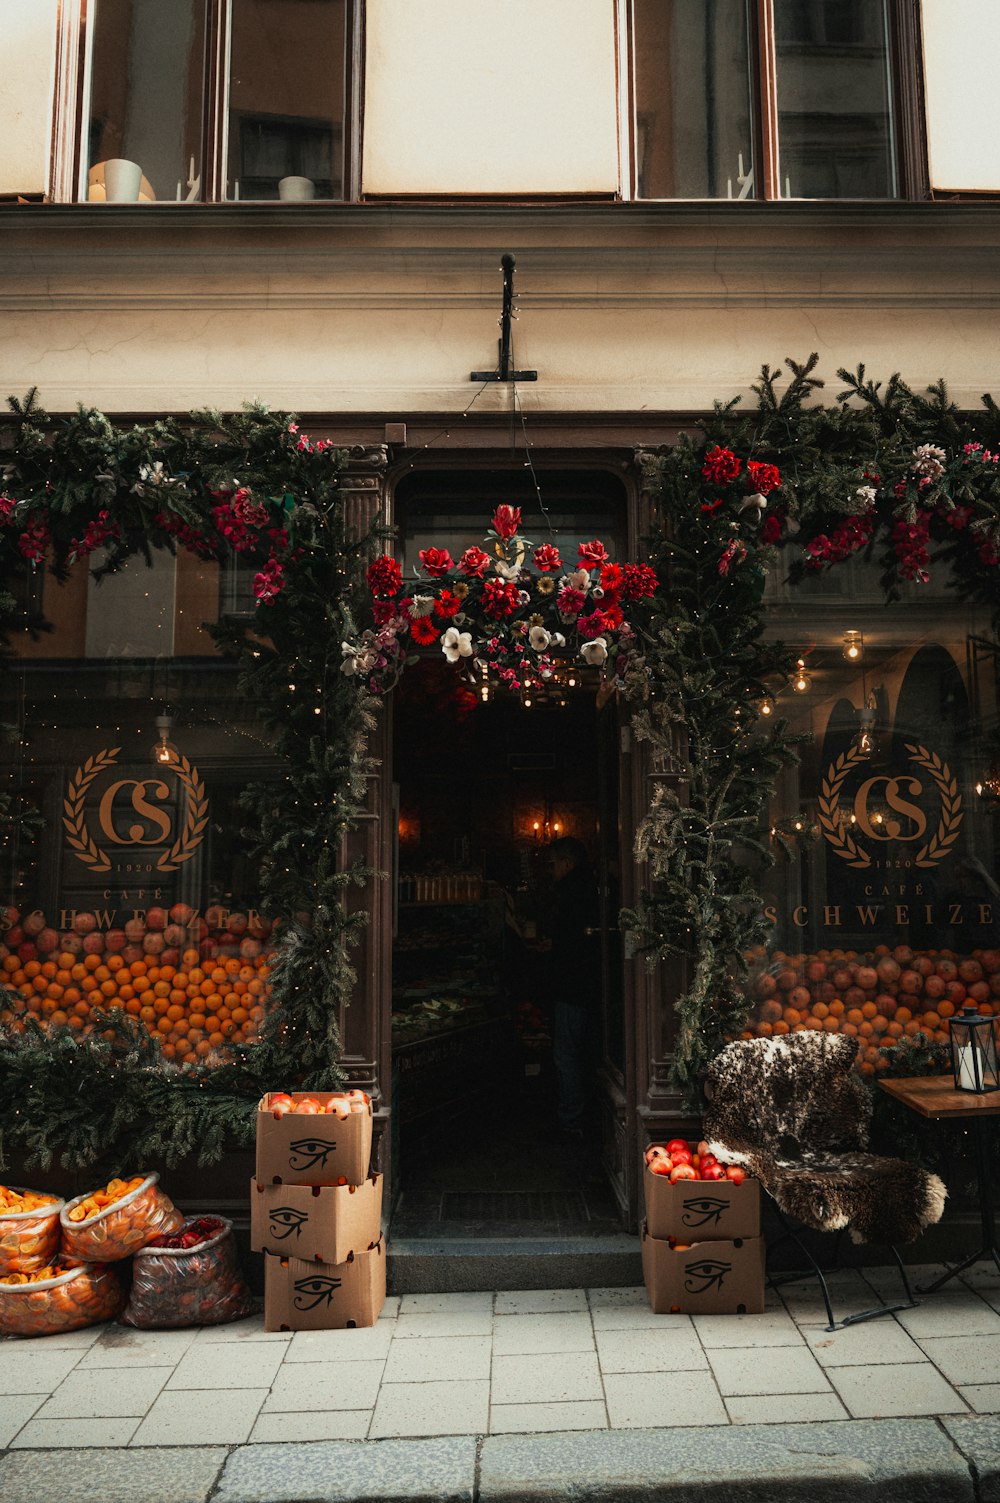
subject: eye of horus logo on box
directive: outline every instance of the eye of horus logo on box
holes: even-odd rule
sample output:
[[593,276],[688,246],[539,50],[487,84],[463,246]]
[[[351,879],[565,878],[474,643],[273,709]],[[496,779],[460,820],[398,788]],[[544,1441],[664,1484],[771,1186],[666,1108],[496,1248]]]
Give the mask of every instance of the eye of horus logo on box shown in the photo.
[[[78,767],[70,781],[62,807],[67,842],[77,859],[96,874],[111,872],[117,853],[113,848],[149,849],[151,871],[170,873],[191,858],[203,840],[208,821],[208,799],[196,768],[184,756],[149,777],[115,777],[120,747],[101,750]],[[153,860],[152,848],[159,848]]]

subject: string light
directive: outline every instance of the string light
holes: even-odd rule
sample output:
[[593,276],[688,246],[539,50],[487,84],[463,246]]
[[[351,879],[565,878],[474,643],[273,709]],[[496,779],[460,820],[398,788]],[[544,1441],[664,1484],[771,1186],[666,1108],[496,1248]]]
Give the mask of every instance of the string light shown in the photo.
[[798,658],[796,665],[796,671],[791,682],[792,690],[797,693],[807,693],[811,687],[811,677],[805,670],[805,662],[803,658]]
[[844,658],[850,662],[857,662],[862,659],[864,650],[863,635],[859,630],[849,630],[844,633],[842,650]]

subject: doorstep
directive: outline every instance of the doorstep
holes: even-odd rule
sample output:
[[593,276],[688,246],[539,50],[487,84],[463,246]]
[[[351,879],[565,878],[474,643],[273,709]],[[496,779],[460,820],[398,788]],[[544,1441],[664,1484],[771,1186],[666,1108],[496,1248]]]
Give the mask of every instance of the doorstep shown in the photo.
[[466,1292],[498,1290],[579,1289],[590,1287],[627,1288],[642,1283],[641,1252],[638,1236],[621,1233],[576,1238],[562,1237],[540,1238],[394,1238],[389,1231],[387,1266],[388,1289],[391,1294]]

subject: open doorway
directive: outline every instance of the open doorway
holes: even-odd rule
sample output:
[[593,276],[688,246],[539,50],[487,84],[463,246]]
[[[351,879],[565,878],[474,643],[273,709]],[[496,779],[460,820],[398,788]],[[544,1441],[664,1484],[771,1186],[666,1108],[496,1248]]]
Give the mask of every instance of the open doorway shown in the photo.
[[[395,1185],[392,1236],[414,1240],[600,1237],[621,1230],[621,1212],[604,1167],[603,1073],[609,1057],[621,1060],[624,1049],[618,906],[618,717],[614,704],[598,705],[597,684],[583,672],[532,699],[488,691],[430,651],[407,670],[392,697],[397,830],[393,962],[392,1090]],[[482,539],[491,512],[501,500],[522,505],[507,474],[416,476],[396,492],[405,570],[410,573],[421,547],[448,546],[453,554]],[[555,526],[565,554],[596,534],[626,547],[623,496],[615,481],[546,476],[551,511],[529,529],[533,542],[545,542]],[[559,922],[562,869],[552,861],[556,841],[574,842],[584,894],[573,986],[587,1019],[580,1057],[586,1108],[574,1131],[567,1125],[566,1059],[565,978],[566,939]]]

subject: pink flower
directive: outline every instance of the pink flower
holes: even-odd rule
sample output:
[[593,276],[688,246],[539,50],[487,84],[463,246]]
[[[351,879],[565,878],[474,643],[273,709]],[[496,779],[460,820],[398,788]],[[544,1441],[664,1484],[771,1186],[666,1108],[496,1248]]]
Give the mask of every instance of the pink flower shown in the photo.
[[718,485],[728,484],[738,477],[742,463],[730,449],[717,446],[705,454],[701,473],[704,478]]
[[382,597],[394,595],[402,587],[402,574],[398,563],[391,555],[385,554],[371,562],[367,572],[367,580],[372,596]]
[[36,517],[30,521],[22,531],[18,539],[18,547],[23,556],[30,561],[37,564],[43,561],[50,541],[50,532],[47,517]]
[[548,572],[562,568],[562,561],[557,548],[551,544],[543,544],[536,548],[533,553],[534,562],[539,569]]
[[505,504],[498,506],[492,520],[492,527],[501,539],[508,539],[516,535],[521,523],[521,510]]
[[6,525],[11,520],[17,503],[15,498],[2,494],[0,497],[0,525]]
[[454,568],[454,563],[447,549],[429,548],[420,551],[419,556],[421,565],[425,572],[432,577],[442,577]]
[[277,558],[272,557],[260,572],[254,577],[253,586],[253,594],[260,605],[272,603],[282,591],[285,585],[282,563]]
[[733,565],[741,563],[745,558],[747,554],[746,546],[738,539],[732,539],[727,545],[720,558],[717,568],[720,575],[727,577]]
[[590,542],[580,544],[578,548],[578,558],[581,565],[589,567],[599,566],[609,560],[605,546],[598,539]]
[[573,617],[579,615],[585,603],[586,597],[583,591],[568,586],[560,590],[556,598],[557,607],[561,615],[565,617]]
[[489,555],[479,548],[474,546],[465,550],[458,564],[459,571],[469,577],[482,577],[489,566],[490,560]]

